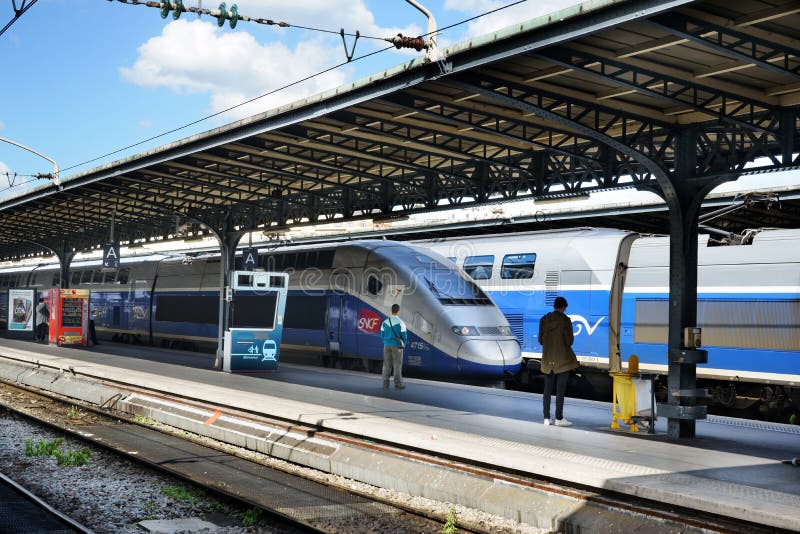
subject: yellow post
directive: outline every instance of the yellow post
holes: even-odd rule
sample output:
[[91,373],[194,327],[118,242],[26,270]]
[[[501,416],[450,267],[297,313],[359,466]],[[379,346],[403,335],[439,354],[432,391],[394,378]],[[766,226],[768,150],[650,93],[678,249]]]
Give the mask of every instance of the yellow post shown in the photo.
[[620,430],[619,419],[630,426],[629,430],[632,432],[638,432],[638,426],[632,419],[635,414],[635,390],[630,376],[634,373],[638,373],[638,358],[634,355],[629,359],[628,368],[628,372],[611,372],[613,383],[612,418],[611,429]]

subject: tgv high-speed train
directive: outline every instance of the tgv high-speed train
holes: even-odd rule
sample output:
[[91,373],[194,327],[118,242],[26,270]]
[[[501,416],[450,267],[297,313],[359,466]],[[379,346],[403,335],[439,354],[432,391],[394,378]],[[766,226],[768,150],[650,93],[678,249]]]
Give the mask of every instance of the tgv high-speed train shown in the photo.
[[[416,375],[500,380],[521,370],[521,351],[506,319],[483,291],[468,277],[445,258],[420,247],[390,241],[376,240],[335,245],[294,247],[261,253],[261,265],[266,269],[291,273],[283,329],[282,347],[318,352],[337,359],[347,368],[356,363],[373,372],[380,371],[383,350],[378,328],[395,302],[401,305],[401,316],[408,326],[409,340],[404,355],[405,370]],[[98,261],[72,264],[70,287],[90,289],[96,329],[100,338],[133,339],[164,345],[179,342],[215,347],[218,333],[220,258],[211,255],[199,257],[154,256],[143,259],[123,258],[119,271],[104,273]],[[50,288],[58,281],[58,265],[52,264],[32,269],[15,268],[0,270],[0,287]],[[0,317],[7,317],[7,292],[0,302]]]
[[[535,367],[542,354],[537,337],[539,319],[552,309],[553,301],[558,294],[569,300],[567,314],[571,317],[575,334],[574,349],[584,369],[608,369],[610,354],[620,353],[624,362],[635,353],[643,370],[666,374],[669,273],[669,237],[646,237],[619,230],[586,228],[429,241],[423,244],[449,258],[466,271],[503,311],[523,348],[523,356],[528,368]],[[702,328],[702,347],[708,351],[708,363],[697,367],[698,378],[713,381],[714,399],[724,405],[734,405],[737,395],[769,400],[778,395],[800,396],[800,230],[766,230],[753,234],[747,244],[711,247],[707,236],[700,236],[699,249],[697,326]]]

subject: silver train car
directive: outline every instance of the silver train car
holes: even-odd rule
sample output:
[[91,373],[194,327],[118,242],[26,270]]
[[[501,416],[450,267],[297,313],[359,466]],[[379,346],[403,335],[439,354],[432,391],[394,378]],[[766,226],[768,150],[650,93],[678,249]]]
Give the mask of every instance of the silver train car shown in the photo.
[[[283,333],[283,347],[319,354],[324,362],[379,372],[382,360],[382,345],[379,334],[380,325],[396,302],[401,305],[401,317],[408,326],[409,341],[403,355],[406,372],[418,376],[501,380],[517,373],[521,366],[521,350],[507,320],[485,293],[468,277],[445,258],[423,247],[376,239],[334,245],[293,247],[259,252],[260,269],[289,272],[290,281]],[[117,272],[103,272],[99,261],[73,263],[69,287],[91,289],[97,334],[102,338],[167,346],[210,348],[216,346],[219,302],[220,259],[216,255],[195,256],[152,256],[144,258],[124,258]],[[0,270],[0,286],[48,288],[58,279],[56,263],[27,270]],[[0,299],[0,307],[9,305]]]
[[[567,298],[575,336],[574,349],[584,371],[608,371],[610,354],[620,353],[624,363],[630,355],[638,355],[641,369],[665,376],[669,278],[669,238],[609,229],[583,228],[429,241],[424,244],[450,258],[491,297],[507,318],[523,349],[523,357],[534,378],[542,349],[537,340],[538,321],[551,310],[554,298],[559,295]],[[800,230],[768,230],[750,232],[740,244],[716,244],[706,235],[699,236],[697,326],[702,328],[703,348],[709,351],[708,363],[697,367],[698,383],[711,387],[714,402],[729,407],[762,401],[760,406],[779,405],[789,398],[800,400],[800,247]]]

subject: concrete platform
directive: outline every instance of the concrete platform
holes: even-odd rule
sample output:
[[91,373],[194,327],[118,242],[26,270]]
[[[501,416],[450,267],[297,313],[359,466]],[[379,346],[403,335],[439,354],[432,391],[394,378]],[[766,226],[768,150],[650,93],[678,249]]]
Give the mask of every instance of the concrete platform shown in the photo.
[[[548,478],[617,492],[736,519],[784,529],[800,530],[800,469],[781,463],[783,459],[800,456],[800,427],[714,417],[698,423],[697,438],[672,443],[664,434],[663,422],[656,426],[660,436],[610,432],[610,405],[603,403],[568,399],[564,414],[576,424],[568,429],[541,425],[541,396],[533,394],[409,379],[405,390],[382,392],[380,377],[359,372],[282,365],[276,373],[254,376],[231,375],[211,370],[212,356],[136,347],[102,346],[89,350],[39,346],[19,341],[0,340],[0,356],[18,360],[0,365],[0,377],[64,386],[84,374],[112,381],[119,381],[202,400],[212,405],[235,408],[349,433],[353,435]],[[375,466],[366,459],[363,465],[338,466],[355,478],[368,479]],[[52,379],[52,371],[36,370],[35,363],[62,370],[58,381]],[[512,506],[507,500],[503,505],[510,515],[529,505],[529,501]],[[105,394],[100,387],[94,395],[102,402]],[[91,387],[72,385],[87,395]],[[408,492],[427,491],[418,487],[407,487]],[[197,413],[198,420],[211,414]],[[263,437],[263,429],[253,433]],[[403,484],[413,484],[413,476]]]

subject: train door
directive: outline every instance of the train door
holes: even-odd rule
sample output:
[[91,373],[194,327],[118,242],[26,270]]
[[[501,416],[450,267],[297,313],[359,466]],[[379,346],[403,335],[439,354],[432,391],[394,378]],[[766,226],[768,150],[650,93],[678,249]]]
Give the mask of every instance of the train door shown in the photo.
[[332,354],[342,354],[342,349],[341,345],[342,341],[341,328],[342,330],[342,315],[343,297],[340,295],[328,295],[327,325],[327,353]]
[[357,298],[348,294],[339,296],[340,302],[339,319],[340,355],[356,356],[357,352],[357,326],[359,311],[361,307],[361,301]]
[[630,250],[637,235],[628,235],[621,241],[614,271],[612,275],[609,303],[609,312],[608,316],[609,326],[608,344],[609,372],[621,372],[621,322],[623,295],[628,266],[630,259]]
[[380,327],[385,316],[382,311],[387,281],[380,273],[368,273],[365,278],[363,291],[364,299],[359,308],[357,318],[357,352],[359,356],[370,358],[381,358],[383,353],[383,345],[380,335]]

